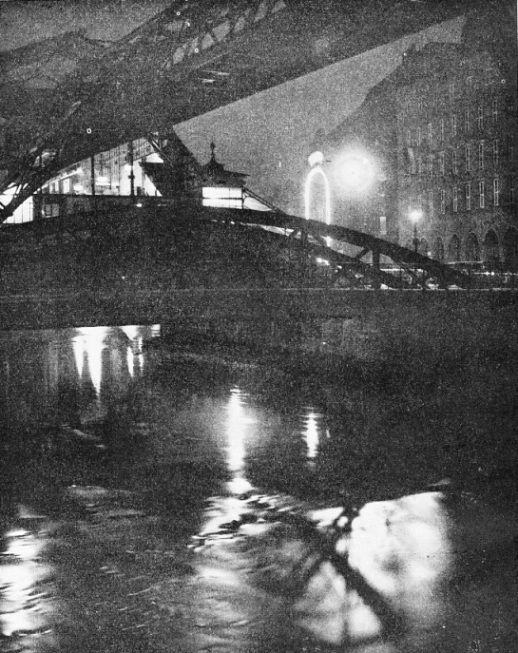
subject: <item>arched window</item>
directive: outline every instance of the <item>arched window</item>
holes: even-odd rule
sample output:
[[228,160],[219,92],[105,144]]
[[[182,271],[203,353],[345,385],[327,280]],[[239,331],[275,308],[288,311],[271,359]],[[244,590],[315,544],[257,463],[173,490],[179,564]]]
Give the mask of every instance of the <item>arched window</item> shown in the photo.
[[502,244],[503,246],[503,255],[504,265],[507,270],[515,272],[518,271],[518,230],[514,228],[509,228],[505,233]]
[[456,262],[460,261],[461,255],[461,243],[459,237],[455,234],[450,240],[448,247],[448,261],[452,262]]
[[480,260],[480,249],[479,242],[477,237],[474,233],[470,233],[466,239],[465,252],[465,257],[467,261],[473,261],[475,262]]
[[444,243],[442,239],[443,238],[438,237],[435,242],[433,255],[436,260],[443,261],[445,260],[445,252]]
[[499,242],[498,237],[495,231],[491,229],[487,233],[484,239],[483,246],[484,261],[491,265],[498,264],[500,261],[500,253]]

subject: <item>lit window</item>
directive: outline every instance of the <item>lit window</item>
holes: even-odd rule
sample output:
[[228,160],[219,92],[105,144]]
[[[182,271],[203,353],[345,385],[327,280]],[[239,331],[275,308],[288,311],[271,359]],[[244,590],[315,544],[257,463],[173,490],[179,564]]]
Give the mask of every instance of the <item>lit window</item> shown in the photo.
[[468,134],[471,128],[471,114],[469,109],[466,109],[464,119],[465,117],[465,132]]
[[449,92],[450,100],[453,100],[455,97],[456,87],[455,89],[455,84],[454,82],[450,82],[449,87]]
[[495,178],[493,181],[493,203],[496,208],[500,205],[500,182],[499,178]]
[[497,124],[499,117],[499,107],[498,100],[496,97],[494,100],[493,98],[492,109],[492,114],[493,124]]
[[455,185],[455,187],[453,187],[452,206],[454,212],[458,212],[458,189]]
[[68,177],[62,180],[62,191],[65,195],[66,194],[70,192],[70,178]]
[[495,139],[493,142],[493,162],[495,169],[498,168],[499,164],[499,139]]
[[470,145],[467,145],[465,149],[465,156],[466,172],[470,172],[471,170],[471,149]]
[[480,141],[478,147],[478,166],[480,170],[484,170],[484,141]]
[[479,208],[485,208],[485,180],[484,182],[483,180],[479,182]]
[[243,194],[241,188],[215,187],[203,187],[202,194],[202,202],[203,206],[229,208],[242,208],[243,204]]
[[444,214],[445,213],[446,201],[446,195],[445,190],[441,190],[440,193],[440,210],[441,214]]
[[465,188],[466,209],[467,211],[471,210],[471,182],[467,182]]

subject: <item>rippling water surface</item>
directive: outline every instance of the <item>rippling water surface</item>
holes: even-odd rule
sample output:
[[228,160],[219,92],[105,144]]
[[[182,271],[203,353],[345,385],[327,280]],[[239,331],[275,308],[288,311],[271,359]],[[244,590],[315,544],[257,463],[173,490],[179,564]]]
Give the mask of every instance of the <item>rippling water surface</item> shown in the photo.
[[[516,647],[513,557],[514,517],[505,478],[483,490],[454,482],[431,486],[456,469],[455,455],[432,438],[436,429],[445,430],[446,419],[419,431],[420,413],[410,400],[345,383],[319,371],[262,363],[218,349],[186,352],[163,344],[159,327],[129,327],[7,334],[1,336],[2,449],[0,511],[0,640],[5,651],[263,651],[469,651],[512,652]],[[482,460],[459,461],[476,479]]]

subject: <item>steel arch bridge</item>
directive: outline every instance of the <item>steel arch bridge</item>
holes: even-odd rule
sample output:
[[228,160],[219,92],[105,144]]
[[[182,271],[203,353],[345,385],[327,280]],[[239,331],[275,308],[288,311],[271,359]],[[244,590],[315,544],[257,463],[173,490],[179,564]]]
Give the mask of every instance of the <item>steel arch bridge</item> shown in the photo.
[[[234,210],[214,209],[213,214],[205,219],[248,225],[271,230],[291,240],[297,240],[300,244],[314,260],[321,260],[330,265],[332,272],[329,278],[329,285],[339,285],[341,281],[345,281],[348,287],[370,287],[407,288],[418,287],[425,289],[430,286],[441,288],[455,287],[470,288],[471,280],[468,276],[440,261],[433,259],[407,248],[375,236],[335,224],[328,224],[279,212],[257,212],[246,210]],[[344,252],[344,245],[357,249],[355,253]]]
[[[244,248],[244,268],[253,271],[254,256],[258,267],[273,265],[270,278],[279,264],[276,251],[292,252],[294,256],[281,265],[295,286],[309,287],[313,284],[326,288],[466,288],[470,287],[472,279],[457,269],[392,242],[342,226],[306,219],[277,210],[267,211],[205,207],[193,200],[179,203],[172,199],[147,197],[139,199],[138,206],[120,202],[128,198],[107,197],[92,210],[8,227],[0,231],[0,251],[14,252],[17,246],[25,247],[29,257],[36,256],[32,265],[41,266],[37,259],[42,243],[54,240],[56,251],[52,256],[58,260],[62,254],[70,259],[72,267],[78,267],[85,256],[97,258],[103,249],[108,252],[107,267],[125,250],[135,251],[152,273],[153,265],[169,268],[168,279],[175,285],[173,269],[196,265],[194,256],[184,257],[185,252],[179,251],[179,263],[168,254],[160,258],[159,252],[177,240],[182,248],[202,250],[213,234],[220,247],[206,260],[208,280],[220,261]],[[68,252],[61,247],[68,242],[72,250]],[[302,265],[302,277],[294,273]],[[280,285],[273,277],[269,283]],[[31,282],[27,280],[26,286],[30,291]]]

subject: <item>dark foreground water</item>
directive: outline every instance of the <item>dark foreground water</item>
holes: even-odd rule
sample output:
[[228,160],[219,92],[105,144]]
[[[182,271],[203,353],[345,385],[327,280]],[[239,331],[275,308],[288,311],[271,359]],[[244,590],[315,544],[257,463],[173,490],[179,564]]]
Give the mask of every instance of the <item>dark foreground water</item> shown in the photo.
[[123,327],[1,335],[0,647],[6,651],[99,653],[172,651],[245,652],[331,651],[444,653],[471,652],[510,653],[518,651],[513,457],[514,403],[480,404],[481,387],[467,392],[465,382],[441,390],[405,385],[401,376],[367,379],[341,368],[271,357],[261,361],[242,351],[218,347],[176,348],[162,343],[159,327]]

